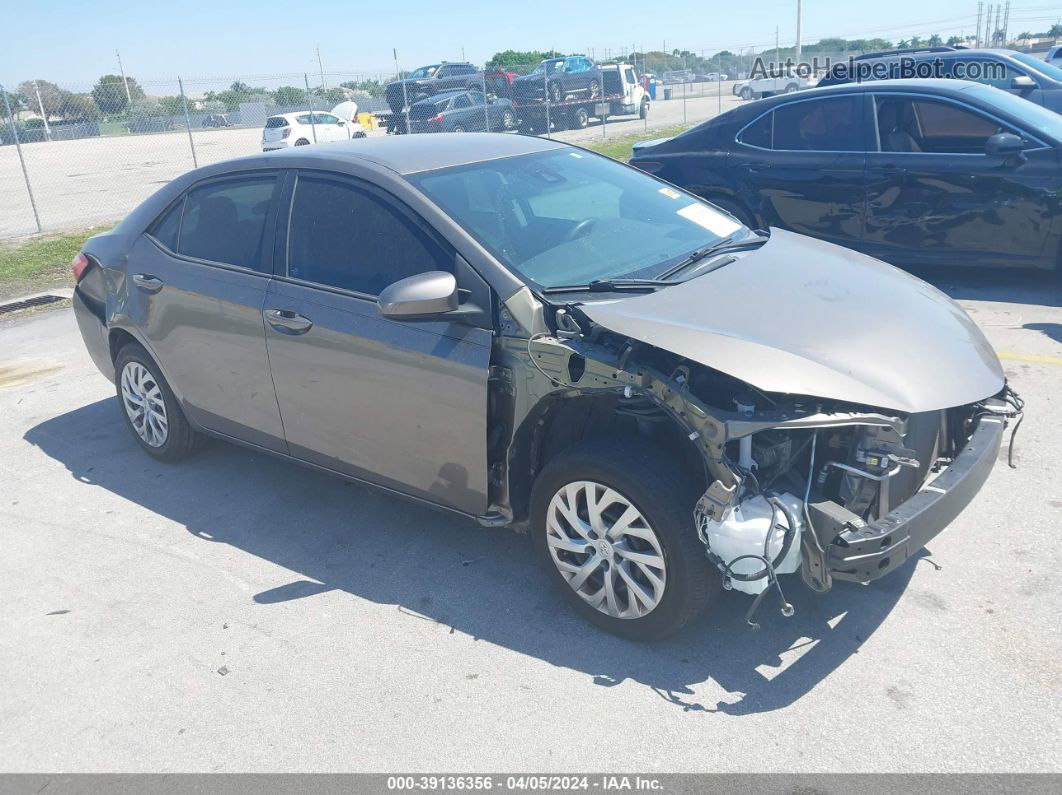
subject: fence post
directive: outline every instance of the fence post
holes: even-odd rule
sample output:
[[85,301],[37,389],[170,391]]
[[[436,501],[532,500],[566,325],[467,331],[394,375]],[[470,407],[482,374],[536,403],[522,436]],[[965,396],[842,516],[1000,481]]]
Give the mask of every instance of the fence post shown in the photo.
[[543,68],[544,97],[545,103],[545,119],[546,137],[551,139],[550,127],[551,129],[550,104],[548,80],[548,65],[544,63]]
[[186,96],[183,87],[183,83],[180,77],[178,77],[178,82],[186,124],[194,168],[198,168],[197,158],[192,134],[190,116]]
[[[393,47],[393,52],[396,70],[396,77],[401,83],[403,95],[403,111],[405,119],[405,128],[404,132],[407,134],[413,134],[410,125],[409,105],[406,80],[403,76],[397,56],[397,49]],[[385,93],[385,101],[386,99],[386,91]]]
[[683,83],[683,120],[684,124],[687,123],[687,114],[686,95],[687,93],[686,88],[687,84],[684,76]]
[[[485,128],[488,133],[492,131],[489,116],[489,104],[487,96],[487,88],[485,72],[486,72],[486,65],[481,73],[484,99],[484,108]],[[506,132],[503,128],[501,131]]]
[[27,189],[38,233],[43,232],[27,169],[21,148],[16,122],[11,109],[7,94],[2,84],[0,84],[0,95],[3,96],[5,108],[8,120],[11,126],[17,152]]
[[[722,74],[721,72],[717,72],[717,95],[718,99],[717,106],[718,104],[717,112],[720,113],[722,112],[721,107],[721,102],[722,96],[721,92]],[[720,64],[717,68],[722,69],[721,62],[720,60]]]
[[308,75],[304,72],[304,80],[306,91],[307,100],[309,107],[312,132],[314,143],[317,143],[315,116],[315,110],[313,104],[312,95],[309,86],[308,79]]

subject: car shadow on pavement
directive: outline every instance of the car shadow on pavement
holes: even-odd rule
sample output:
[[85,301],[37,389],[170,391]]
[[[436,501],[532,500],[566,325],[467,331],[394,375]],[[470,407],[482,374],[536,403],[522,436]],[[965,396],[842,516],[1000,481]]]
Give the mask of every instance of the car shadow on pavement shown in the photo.
[[[654,644],[631,643],[597,630],[572,613],[540,569],[528,538],[506,529],[490,529],[274,457],[216,441],[183,465],[164,465],[146,457],[128,433],[112,397],[44,421],[26,432],[24,439],[64,465],[79,482],[107,490],[181,526],[205,543],[224,543],[299,574],[291,582],[256,594],[253,601],[262,608],[335,590],[395,608],[395,632],[410,620],[437,624],[441,649],[455,635],[469,636],[587,674],[598,685],[608,687],[630,680],[642,684],[681,710],[743,715],[780,709],[797,701],[854,654],[889,614],[906,587],[917,563],[914,559],[882,581],[863,587],[840,582],[826,595],[813,594],[795,578],[785,578],[786,595],[797,609],[794,618],[781,617],[776,595],[768,594],[757,617],[763,628],[754,632],[743,624],[750,597],[724,592],[709,614],[674,637]],[[245,598],[236,588],[230,598]]]

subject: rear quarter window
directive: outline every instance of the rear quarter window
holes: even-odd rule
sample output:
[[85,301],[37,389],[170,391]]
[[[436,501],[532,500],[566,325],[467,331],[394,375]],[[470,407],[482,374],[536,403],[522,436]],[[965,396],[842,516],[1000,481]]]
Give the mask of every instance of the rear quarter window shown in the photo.
[[178,237],[180,226],[182,210],[184,205],[184,196],[175,202],[156,220],[148,230],[148,234],[172,252],[176,252],[178,248]]
[[288,120],[282,117],[271,117],[266,120],[265,128],[280,128],[288,126]]

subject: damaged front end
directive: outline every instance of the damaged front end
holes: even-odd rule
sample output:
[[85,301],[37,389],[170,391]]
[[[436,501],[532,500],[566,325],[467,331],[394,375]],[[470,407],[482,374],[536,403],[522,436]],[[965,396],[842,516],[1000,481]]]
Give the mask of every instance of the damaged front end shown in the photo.
[[[1007,419],[1020,415],[1021,401],[1006,384],[996,395],[956,407],[905,413],[819,397],[765,391],[701,363],[608,330],[590,321],[576,306],[558,312],[557,331],[501,340],[513,420],[552,399],[573,400],[607,394],[611,411],[633,419],[638,430],[660,422],[676,427],[704,464],[704,490],[691,517],[709,560],[719,571],[725,587],[755,595],[748,621],[769,589],[776,589],[786,616],[793,610],[782,594],[778,575],[800,573],[803,581],[816,592],[828,591],[836,579],[867,583],[894,570],[949,524],[977,493],[996,460]],[[500,468],[510,467],[519,441],[514,437]]]

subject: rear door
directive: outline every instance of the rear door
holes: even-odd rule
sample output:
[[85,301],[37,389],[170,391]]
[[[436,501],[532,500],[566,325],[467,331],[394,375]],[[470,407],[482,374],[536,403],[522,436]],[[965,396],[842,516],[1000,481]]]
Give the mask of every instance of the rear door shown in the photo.
[[845,245],[858,241],[862,227],[865,181],[864,98],[863,94],[846,94],[842,96],[790,101],[755,119],[738,133],[728,161],[739,194],[763,223]]
[[447,321],[401,322],[381,317],[375,299],[384,287],[406,276],[433,270],[454,270],[455,255],[418,217],[390,196],[363,182],[322,172],[302,172],[294,188],[287,233],[278,248],[286,254],[286,271],[272,284],[265,307],[267,345],[290,453],[306,461],[477,515],[487,509],[486,417],[487,377],[492,331]]
[[[951,99],[913,94],[882,93],[873,97],[879,150],[868,155],[867,211],[863,241],[867,253],[901,265],[961,264],[1037,266],[1056,212],[1054,195],[1058,187],[1057,153],[1028,134],[972,106]],[[999,132],[1017,133],[1028,141],[1023,162],[1010,164],[985,153],[986,139]]]
[[272,220],[275,216],[278,175],[274,172],[247,172],[201,182],[188,191],[138,240],[129,256],[128,316],[143,335],[190,418],[203,427],[277,451],[287,450],[267,360],[262,311],[272,266]]

